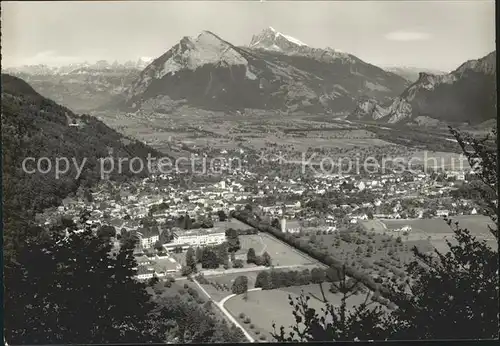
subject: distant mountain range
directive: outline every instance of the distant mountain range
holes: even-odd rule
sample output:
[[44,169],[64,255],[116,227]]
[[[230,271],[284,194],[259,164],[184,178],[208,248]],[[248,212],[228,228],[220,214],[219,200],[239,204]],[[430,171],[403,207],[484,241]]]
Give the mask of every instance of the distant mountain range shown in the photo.
[[88,74],[99,74],[99,73],[124,70],[143,70],[148,64],[152,62],[153,58],[144,57],[134,61],[131,60],[124,63],[119,63],[116,61],[112,63],[105,60],[101,60],[94,63],[84,62],[65,65],[57,67],[49,66],[43,64],[35,65],[25,65],[17,67],[5,68],[3,72],[13,75],[22,74],[27,74],[32,76],[43,75],[43,76],[50,75]]
[[50,67],[46,65],[31,65],[5,69],[2,71],[21,78],[32,85],[34,89],[42,95],[70,108],[75,111],[86,112],[107,104],[116,97],[123,94],[126,89],[138,76],[141,71],[153,60],[148,58],[142,58],[135,61],[129,61],[121,64],[117,62],[112,63],[102,60],[95,63],[89,63],[85,62],[66,65],[58,67]]
[[443,121],[449,123],[464,123],[477,124],[496,117],[497,113],[496,106],[496,51],[480,59],[467,61],[450,73],[442,75],[436,75],[425,73],[420,73],[419,79],[411,85],[400,95],[390,102],[382,103],[378,100],[371,98],[366,98],[360,101],[356,109],[348,118],[352,119],[396,123],[410,122],[418,124],[427,123],[433,120]]
[[144,70],[127,91],[125,105],[134,109],[140,109],[141,105],[152,100],[161,100],[160,104],[174,103],[181,100],[197,107],[218,110],[241,110],[247,108],[275,110],[287,112],[301,111],[317,113],[342,112],[350,112],[354,108],[359,97],[367,95],[381,101],[388,100],[402,92],[409,83],[402,77],[365,62],[352,55],[336,51],[330,48],[323,49],[313,48],[294,38],[278,32],[272,28],[268,28],[253,37],[248,47],[236,47],[210,31],[204,31],[194,38],[186,37],[160,57],[156,59]]
[[402,66],[398,66],[396,67],[383,67],[384,70],[394,73],[408,80],[413,83],[417,81],[419,77],[421,72],[429,74],[439,75],[443,75],[447,73],[442,71],[423,68],[412,67]]

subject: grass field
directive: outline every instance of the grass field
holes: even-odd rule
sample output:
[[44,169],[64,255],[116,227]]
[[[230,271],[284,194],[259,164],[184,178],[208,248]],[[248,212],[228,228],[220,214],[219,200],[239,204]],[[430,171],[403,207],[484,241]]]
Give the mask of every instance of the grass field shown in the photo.
[[[413,228],[409,235],[415,240],[419,237],[422,239],[429,239],[436,248],[441,251],[447,250],[446,239],[450,240],[453,244],[453,237],[454,233],[444,220],[437,218],[433,219],[399,220],[387,220],[379,221],[386,225],[389,231],[409,224]],[[481,240],[485,240],[494,248],[496,248],[496,242],[493,236],[488,229],[488,225],[492,225],[492,221],[487,217],[480,215],[463,215],[451,217],[454,222],[459,222],[460,228],[466,228],[475,236]]]
[[[241,321],[238,314],[243,313],[251,319],[251,323],[265,335],[268,336],[268,340],[273,340],[270,334],[273,330],[272,324],[275,323],[278,332],[281,326],[285,326],[285,331],[291,331],[290,326],[295,324],[295,320],[293,314],[293,308],[289,303],[289,295],[295,298],[299,296],[302,290],[306,293],[312,293],[320,298],[321,296],[319,285],[306,285],[272,290],[256,291],[248,292],[248,299],[244,301],[242,294],[229,299],[224,305],[234,317]],[[340,304],[341,295],[330,293],[327,286],[323,285],[326,298],[335,305]],[[347,303],[348,307],[354,306],[363,302],[365,298],[365,294],[361,294],[350,297]],[[324,307],[324,303],[316,299],[312,298],[309,302],[309,306],[315,309],[321,315],[320,309]]]
[[[412,226],[412,229],[418,229],[425,232],[440,233],[450,233],[451,230],[444,220],[439,218],[432,219],[399,220],[383,220],[383,221],[389,229],[394,229],[406,225]],[[469,231],[475,235],[485,235],[489,234],[488,225],[493,225],[491,220],[487,217],[480,215],[462,215],[450,217],[453,221],[458,221],[461,227],[469,229]]]
[[239,236],[240,243],[241,247],[236,253],[236,257],[246,261],[246,256],[249,249],[252,248],[254,249],[257,255],[261,255],[267,247],[264,239],[260,233],[255,235],[243,235]]
[[414,257],[411,248],[416,245],[421,251],[427,252],[432,249],[428,240],[424,238],[416,240],[406,241],[402,237],[400,242],[388,232],[385,234],[367,231],[362,229],[352,229],[354,230],[337,232],[333,234],[321,235],[304,236],[302,240],[307,240],[312,246],[355,269],[365,273],[373,277],[379,276],[389,278],[395,277],[399,280],[404,278],[400,276],[405,264],[411,261]]
[[268,234],[262,233],[261,235],[265,245],[265,249],[264,250],[268,252],[272,259],[272,264],[275,266],[300,265],[305,265],[316,264],[317,262],[292,247],[281,242],[276,239]]
[[[288,287],[282,288],[280,290],[291,293],[297,296],[299,296],[303,291],[305,295],[309,295],[316,304],[322,307],[322,295],[320,287],[318,284],[308,284],[310,285]],[[326,298],[329,302],[335,306],[340,306],[341,302],[342,295],[333,293],[329,291],[329,284],[323,284],[323,292]],[[366,293],[360,293],[352,296],[348,298],[346,302],[347,308],[351,308],[357,306],[365,301],[366,297]],[[381,306],[380,303],[376,305]],[[375,306],[375,303],[372,305]]]
[[[227,301],[224,306],[239,322],[243,321],[239,317],[239,313],[244,313],[251,321],[261,332],[261,334],[266,336],[268,340],[274,340],[270,334],[273,330],[272,325],[274,321],[278,329],[282,325],[286,327],[294,323],[294,317],[292,314],[292,308],[288,302],[288,295],[291,293],[280,290],[270,290],[268,291],[256,291],[248,292],[248,298],[245,302],[242,295],[235,296]],[[249,330],[248,325],[244,325],[245,329]]]

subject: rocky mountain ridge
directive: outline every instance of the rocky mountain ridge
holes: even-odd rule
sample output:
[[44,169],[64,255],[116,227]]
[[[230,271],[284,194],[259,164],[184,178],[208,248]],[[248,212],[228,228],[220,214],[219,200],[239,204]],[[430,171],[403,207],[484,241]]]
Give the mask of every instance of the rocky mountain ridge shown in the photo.
[[436,70],[431,69],[414,67],[402,66],[392,66],[388,67],[381,67],[385,70],[399,75],[404,78],[413,83],[417,81],[421,72],[436,75],[440,75],[447,74],[447,72]]
[[390,123],[410,122],[419,117],[426,117],[448,122],[480,123],[496,116],[496,52],[493,52],[484,57],[476,60],[469,60],[450,73],[442,75],[435,75],[423,72],[419,76],[418,80],[411,85],[400,95],[387,103],[382,103],[372,98],[363,98],[358,104],[355,110],[348,118],[352,119],[378,121]]
[[[196,107],[220,110],[229,109],[240,110],[246,108],[276,110],[291,112],[299,110],[313,113],[350,112],[355,107],[357,99],[364,94],[377,99],[386,100],[399,94],[409,83],[403,78],[362,61],[354,56],[331,49],[312,48],[299,41],[270,29],[266,29],[260,34],[253,37],[251,47],[238,47],[226,41],[210,31],[204,31],[194,38],[185,37],[164,54],[151,63],[132,84],[126,93],[125,106],[135,110],[139,109],[144,102],[152,98],[171,99],[172,103],[182,99]],[[279,51],[272,46],[280,44]]]

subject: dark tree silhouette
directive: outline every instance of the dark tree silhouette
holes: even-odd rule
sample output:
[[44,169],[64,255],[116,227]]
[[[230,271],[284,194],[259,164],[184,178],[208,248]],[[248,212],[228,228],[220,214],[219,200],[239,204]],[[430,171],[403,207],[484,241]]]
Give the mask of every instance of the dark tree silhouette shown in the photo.
[[192,273],[197,271],[196,263],[197,264],[195,251],[194,249],[190,247],[187,251],[186,254],[186,266],[190,268]]
[[26,238],[25,246],[17,252],[16,263],[5,268],[5,323],[6,339],[12,344],[85,343],[105,343],[111,341],[122,343],[151,342],[160,341],[150,326],[150,312],[154,306],[145,290],[145,285],[136,281],[133,277],[136,264],[133,256],[134,242],[130,239],[125,242],[117,253],[111,254],[111,244],[101,238],[96,236],[89,230],[79,233],[69,230],[70,234],[66,237],[60,232],[45,233],[40,229],[38,234],[32,237]]
[[256,257],[256,254],[254,248],[250,248],[247,253],[247,263],[255,263],[257,255]]
[[238,276],[234,281],[231,289],[233,294],[240,294],[245,293],[248,289],[248,278],[245,276]]
[[[367,293],[364,302],[353,309],[347,308],[347,300],[355,294],[355,289],[361,282],[357,280],[348,280],[344,274],[345,268],[338,269],[337,275],[343,278],[337,283],[331,283],[336,290],[342,294],[341,303],[338,307],[330,303],[325,297],[322,283],[319,284],[323,297],[316,297],[312,295],[306,295],[303,291],[298,298],[289,297],[290,305],[294,308],[295,326],[290,326],[292,330],[287,333],[284,326],[280,327],[278,332],[274,323],[272,336],[279,342],[339,341],[348,341],[378,339],[383,340],[387,338],[387,329],[385,325],[384,314],[380,306],[370,307],[374,303],[372,291]],[[309,306],[310,298],[320,299],[326,306],[319,312]]]

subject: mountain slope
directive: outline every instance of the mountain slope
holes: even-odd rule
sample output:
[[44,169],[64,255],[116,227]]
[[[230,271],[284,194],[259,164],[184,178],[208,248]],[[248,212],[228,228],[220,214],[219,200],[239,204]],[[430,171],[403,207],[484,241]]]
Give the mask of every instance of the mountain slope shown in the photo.
[[291,42],[287,51],[263,48],[263,41],[273,45],[266,37],[266,32],[253,38],[254,48],[235,46],[207,30],[194,38],[184,37],[179,43],[149,65],[131,85],[126,94],[126,106],[137,109],[144,103],[152,99],[160,99],[165,103],[185,102],[197,107],[220,110],[249,108],[288,111],[302,110],[308,112],[348,112],[353,110],[360,95],[366,95],[384,100],[400,93],[407,85],[407,81],[398,76],[366,63],[351,55],[334,51],[311,48],[304,45],[293,43],[294,39],[282,34],[270,33],[277,38],[274,42],[285,47],[285,42]]
[[395,123],[412,121],[418,123],[423,119],[435,119],[446,122],[465,122],[476,124],[495,117],[496,113],[496,51],[480,59],[467,61],[451,73],[443,75],[435,75],[424,73],[420,73],[419,79],[391,102],[383,104],[373,99],[362,99],[355,110],[348,118],[352,119],[375,120],[390,123]]
[[[162,154],[139,142],[125,137],[111,129],[95,118],[87,115],[76,115],[68,109],[38,94],[29,84],[18,78],[2,73],[2,131],[4,218],[7,219],[20,213],[24,215],[51,206],[59,204],[62,198],[75,191],[81,186],[89,186],[100,178],[100,158],[108,157],[112,153],[113,157],[139,157],[145,160],[149,152],[154,157],[158,157]],[[38,172],[31,174],[23,171],[22,166],[23,160],[30,157],[37,159],[45,157],[51,161],[51,169],[45,174]],[[136,175],[130,172],[127,164],[123,164],[123,174],[118,174],[118,161],[110,178],[119,180],[134,176],[145,176],[146,170]],[[55,158],[67,158],[70,164],[68,171],[56,179],[55,174]],[[74,162],[81,166],[84,159],[86,160],[81,175],[78,179]],[[31,170],[36,165],[28,161],[27,168]],[[46,163],[40,166],[44,169],[48,168]],[[61,161],[61,170],[66,166]]]
[[384,70],[394,73],[404,78],[413,83],[418,80],[421,72],[429,74],[438,75],[443,75],[447,73],[442,71],[421,68],[401,66],[397,67],[384,67]]

